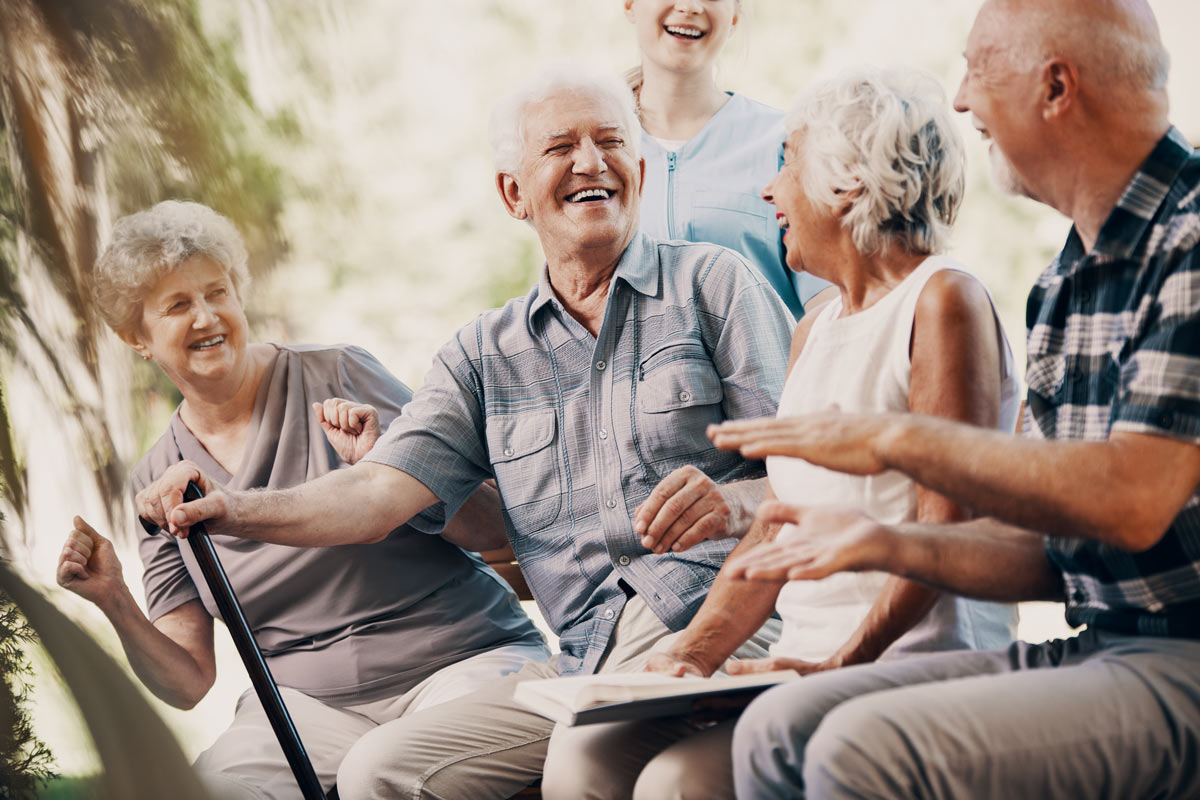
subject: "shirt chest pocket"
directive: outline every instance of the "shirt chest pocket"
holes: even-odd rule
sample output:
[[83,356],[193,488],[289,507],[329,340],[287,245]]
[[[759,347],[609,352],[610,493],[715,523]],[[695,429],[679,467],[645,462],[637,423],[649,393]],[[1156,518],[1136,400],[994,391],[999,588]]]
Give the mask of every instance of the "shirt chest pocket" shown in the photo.
[[562,503],[560,467],[555,446],[557,423],[555,409],[544,409],[508,415],[493,415],[488,417],[487,436],[489,455],[504,509],[510,520],[516,535],[527,534],[544,528],[556,519]]
[[637,430],[635,434],[644,459],[654,462],[687,457],[711,449],[711,444],[705,434],[706,426],[722,421],[723,387],[710,358],[700,344],[689,341],[669,344],[657,349],[640,362],[635,389]]

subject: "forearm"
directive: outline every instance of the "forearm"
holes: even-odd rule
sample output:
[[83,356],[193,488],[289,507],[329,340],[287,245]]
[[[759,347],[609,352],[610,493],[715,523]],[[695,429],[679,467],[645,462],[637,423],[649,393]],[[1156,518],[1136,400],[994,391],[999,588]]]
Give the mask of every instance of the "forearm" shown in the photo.
[[756,510],[765,498],[768,481],[766,477],[753,479],[743,480],[721,485],[721,490],[730,508],[730,515],[728,523],[728,534],[739,539],[745,537],[751,529]]
[[189,652],[153,625],[138,606],[130,593],[126,589],[100,608],[109,620],[117,634],[134,673],[155,696],[172,706],[183,709],[190,709],[198,703],[212,686],[215,676],[215,664],[202,664]]
[[[773,612],[783,583],[754,583],[731,579],[723,568],[716,577],[702,606],[670,650],[673,654],[696,665],[706,675],[713,673],[766,622]],[[755,523],[729,557],[752,548],[762,542],[772,540],[779,527],[768,528]]]
[[364,462],[347,469],[337,470],[310,482],[286,490],[238,492],[228,495],[229,508],[216,530],[254,540],[303,547],[377,542],[437,499],[429,489],[407,473],[379,464]]
[[911,629],[925,617],[941,595],[937,590],[901,577],[891,575],[863,621],[845,643],[837,650],[832,659],[838,667],[873,662],[892,644]]
[[918,523],[906,523],[893,528],[897,538],[886,570],[934,589],[977,599],[1004,602],[1062,599],[1063,587],[1061,573],[1053,567],[1046,555],[1043,537],[1038,533],[1006,524],[990,517],[951,525],[933,525]]
[[1031,440],[918,415],[894,416],[878,444],[878,455],[884,464],[912,476],[918,482],[980,513],[1047,534],[1090,539],[1131,550],[1144,550],[1158,540],[1194,487],[1173,486],[1154,477],[1169,466],[1146,449],[1150,436],[1116,437],[1100,442]]

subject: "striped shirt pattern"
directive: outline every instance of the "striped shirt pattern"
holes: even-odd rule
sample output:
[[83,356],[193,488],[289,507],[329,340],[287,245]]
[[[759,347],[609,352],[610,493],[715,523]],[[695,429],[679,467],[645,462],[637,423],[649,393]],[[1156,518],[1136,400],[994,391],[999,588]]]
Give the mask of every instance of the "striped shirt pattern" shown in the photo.
[[[1034,285],[1027,306],[1028,352],[1026,432],[1034,437],[1103,441],[1114,431],[1158,435],[1200,444],[1200,205],[1200,156],[1174,127],[1161,140],[1133,178],[1101,230],[1092,251],[1085,253],[1073,228],[1062,251]],[[1119,632],[1161,636],[1200,636],[1200,490],[1187,501],[1160,542],[1145,552],[1133,553],[1095,542],[1055,537],[1047,539],[1047,554],[1065,576],[1067,621]]]
[[726,419],[774,415],[783,381],[793,319],[773,288],[735,253],[713,245],[657,241],[639,233],[626,250],[615,272],[601,329],[595,338],[559,303],[545,273],[531,292],[477,318],[440,350],[423,386],[367,457],[410,473],[442,499],[411,524],[435,532],[485,478],[496,478],[511,543],[541,611],[561,640],[560,672],[594,672],[631,589],[637,592],[672,631],[682,629],[697,610],[733,542],[706,542],[685,552],[655,555],[645,550],[632,530],[631,517],[657,483],[675,469],[692,463],[718,482],[763,475],[763,465],[711,447],[705,427]]

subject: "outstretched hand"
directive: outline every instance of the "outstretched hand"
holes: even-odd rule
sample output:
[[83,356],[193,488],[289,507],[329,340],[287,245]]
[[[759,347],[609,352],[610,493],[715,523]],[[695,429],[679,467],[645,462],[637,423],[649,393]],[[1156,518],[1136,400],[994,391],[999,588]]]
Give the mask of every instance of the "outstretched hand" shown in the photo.
[[122,567],[111,541],[100,534],[80,516],[74,516],[73,526],[61,551],[56,572],[56,580],[59,585],[101,607],[125,588]]
[[322,403],[312,403],[312,409],[328,440],[343,461],[352,466],[367,454],[381,435],[378,411],[370,405],[335,397],[326,400]]
[[786,580],[818,580],[839,572],[887,570],[894,565],[900,542],[897,533],[858,511],[824,507],[807,508],[774,501],[762,504],[758,513],[759,521],[767,523],[791,523],[797,527],[797,532],[785,540],[757,546],[728,560],[725,569],[733,579],[775,582]]
[[708,428],[707,433],[718,449],[740,452],[745,458],[758,460],[771,456],[785,456],[803,459],[819,466],[839,472],[861,475],[876,475],[888,468],[880,455],[882,445],[895,428],[893,415],[879,414],[845,414],[835,410],[789,417],[726,421]]

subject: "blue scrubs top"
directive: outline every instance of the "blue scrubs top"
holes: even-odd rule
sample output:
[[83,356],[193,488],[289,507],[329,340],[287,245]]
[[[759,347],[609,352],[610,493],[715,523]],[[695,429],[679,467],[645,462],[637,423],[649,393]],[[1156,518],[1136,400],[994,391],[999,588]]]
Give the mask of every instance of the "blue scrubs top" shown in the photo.
[[767,279],[797,319],[803,315],[803,303],[828,286],[826,282],[805,273],[796,274],[787,267],[774,207],[762,200],[761,191],[782,166],[784,134],[782,111],[734,93],[699,133],[673,153],[663,148],[652,136],[642,131],[642,154],[647,164],[641,211],[642,230],[654,238],[714,243],[737,251]]

